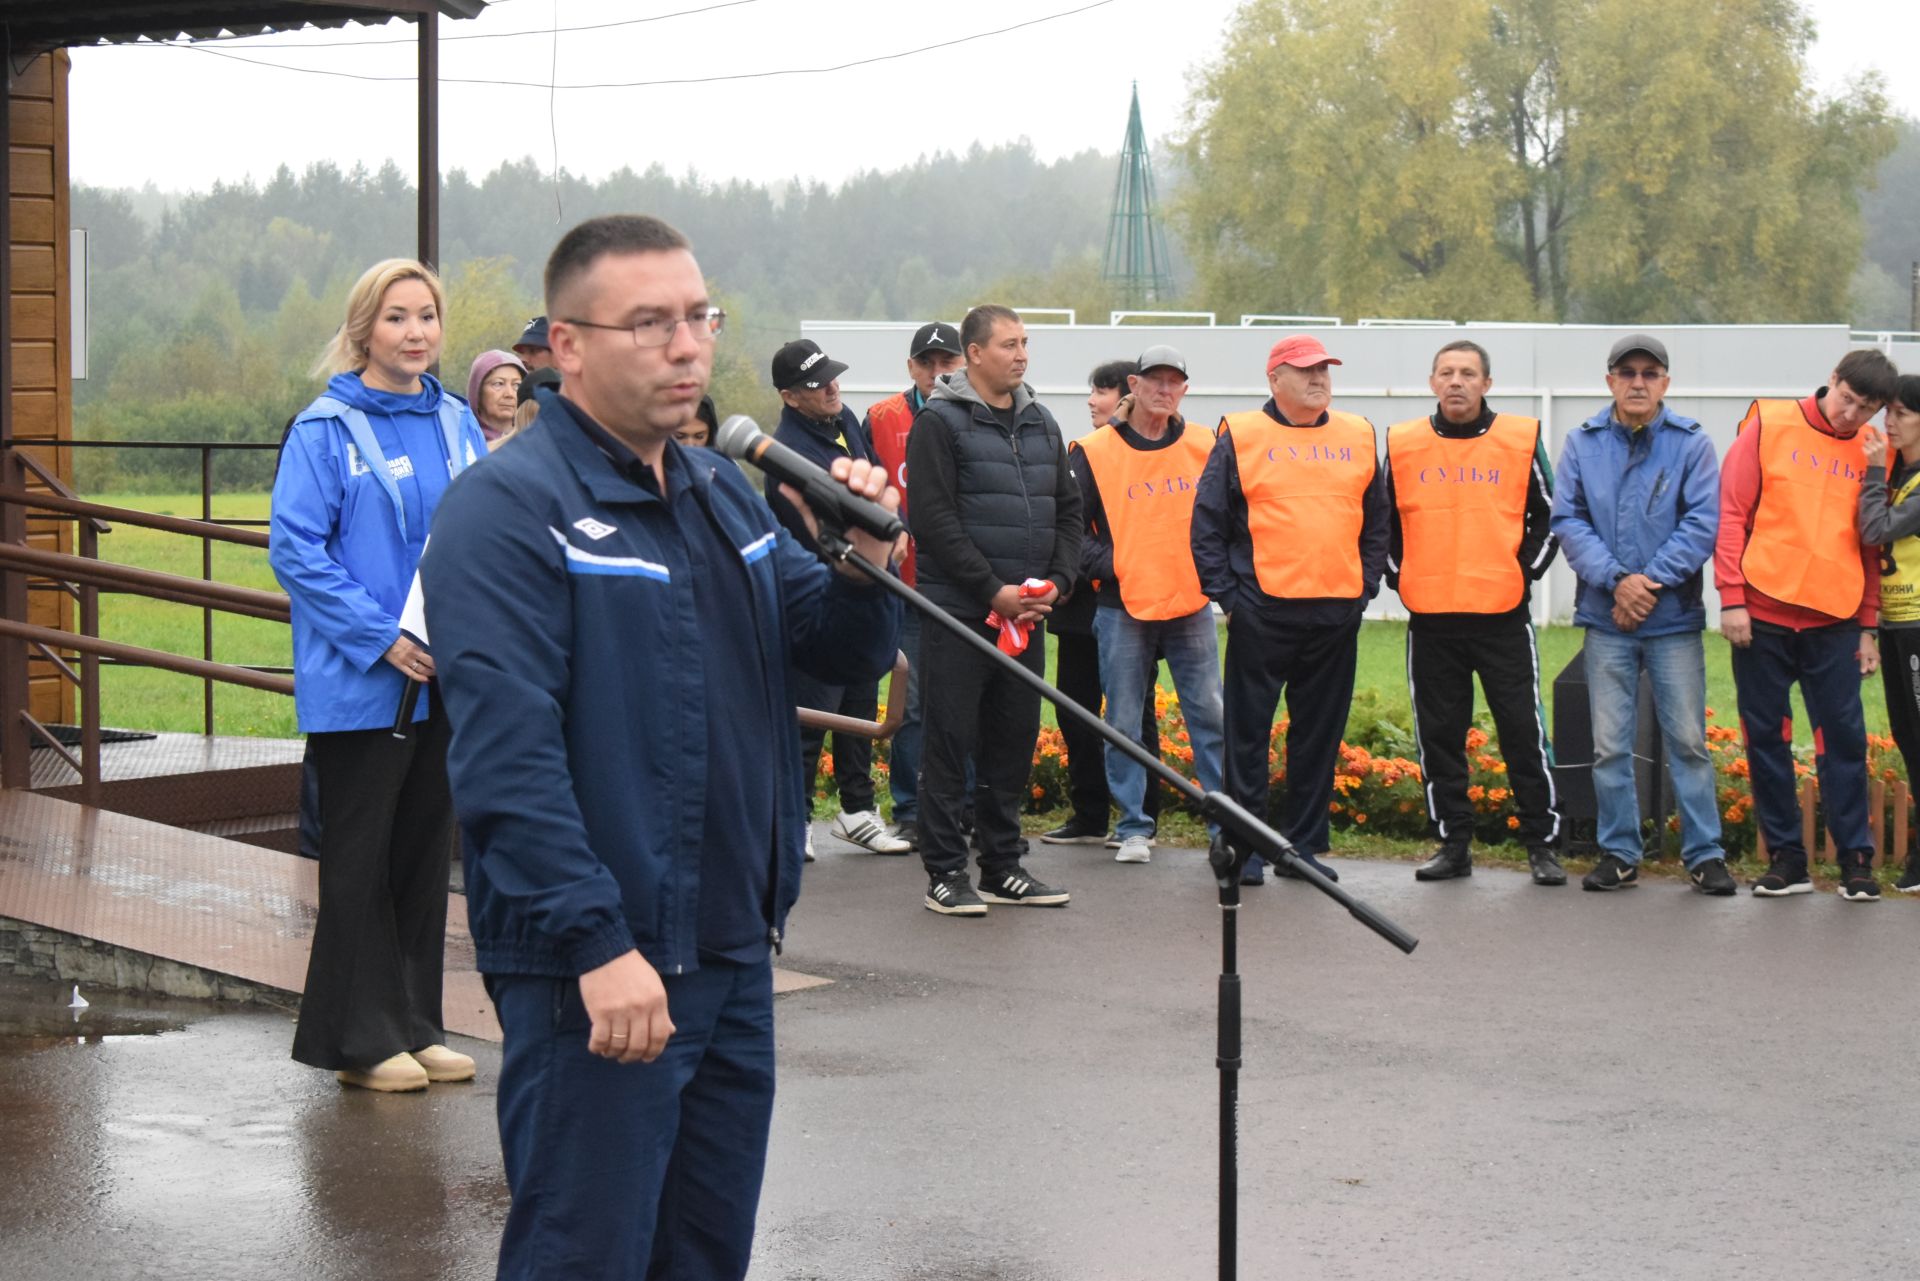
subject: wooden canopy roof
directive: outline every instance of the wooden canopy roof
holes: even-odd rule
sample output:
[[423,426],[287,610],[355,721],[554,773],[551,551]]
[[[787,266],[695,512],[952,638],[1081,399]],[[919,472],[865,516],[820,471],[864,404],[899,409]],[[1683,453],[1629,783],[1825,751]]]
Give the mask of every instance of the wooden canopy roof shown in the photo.
[[304,27],[339,27],[354,23],[381,23],[397,18],[416,20],[424,15],[439,14],[455,18],[473,18],[486,8],[486,0],[87,0],[0,0],[0,22],[16,58],[60,47],[149,40],[203,39],[294,30]]

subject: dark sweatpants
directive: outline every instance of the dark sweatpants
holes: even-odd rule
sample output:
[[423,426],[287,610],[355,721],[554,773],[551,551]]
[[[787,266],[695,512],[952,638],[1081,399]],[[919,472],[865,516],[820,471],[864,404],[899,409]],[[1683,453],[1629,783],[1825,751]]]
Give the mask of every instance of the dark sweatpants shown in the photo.
[[[872,774],[873,740],[859,735],[833,733],[832,766],[842,812],[853,813],[875,810]],[[789,675],[789,691],[795,705],[869,721],[878,718],[878,684],[865,683],[849,686],[829,686],[795,669]],[[829,730],[802,726],[801,735],[805,812],[811,814],[819,760]]]
[[437,695],[427,720],[416,723],[407,739],[394,739],[390,728],[310,734],[307,742],[318,772],[321,815],[318,912],[292,1055],[300,1063],[324,1069],[366,1068],[397,1054],[443,1042],[442,989],[453,814],[445,767],[449,729]]
[[[1111,806],[1105,775],[1105,741],[1097,732],[1064,715],[1056,715],[1065,744],[1073,817],[1095,823],[1106,824]],[[1103,693],[1100,681],[1099,646],[1092,633],[1056,632],[1055,685],[1063,694],[1097,715],[1101,714]],[[1142,741],[1150,752],[1159,755],[1159,727],[1152,697],[1143,706]],[[1160,806],[1161,783],[1150,776],[1144,809],[1149,817],[1157,818]]]
[[1528,845],[1556,842],[1560,833],[1560,818],[1551,772],[1551,755],[1539,693],[1539,662],[1534,630],[1526,619],[1500,619],[1481,631],[1466,633],[1423,631],[1417,618],[1409,626],[1407,646],[1408,674],[1429,814],[1442,841],[1463,844],[1471,840],[1475,811],[1468,794],[1470,772],[1465,742],[1473,711],[1473,678],[1477,674],[1495,724],[1497,740],[1520,821],[1517,836]]
[[[966,847],[960,824],[969,757],[976,771],[974,842],[982,870],[994,870],[1018,861],[1026,853],[1019,818],[1027,794],[1040,718],[1040,696],[1001,669],[1000,664],[967,645],[942,625],[925,625],[920,643],[924,670],[920,845],[923,862],[932,876],[966,868]],[[1045,647],[1039,629],[1018,661],[1036,674],[1044,674]],[[976,634],[989,638],[995,635],[984,627],[974,627]]]
[[1746,741],[1755,818],[1773,856],[1806,861],[1792,748],[1791,686],[1798,682],[1812,722],[1822,809],[1837,849],[1871,854],[1874,848],[1868,817],[1865,732],[1857,657],[1860,629],[1854,622],[1797,631],[1756,622],[1749,647],[1732,649],[1731,658],[1742,728]]
[[1340,745],[1352,697],[1357,655],[1358,620],[1332,627],[1307,627],[1264,620],[1251,608],[1237,609],[1229,622],[1224,674],[1226,758],[1224,775],[1227,793],[1254,815],[1267,815],[1270,789],[1269,751],[1275,712],[1284,693],[1289,719],[1286,741],[1286,785],[1277,828],[1299,850],[1320,855],[1329,851],[1329,812]]
[[[1890,730],[1905,763],[1907,779],[1920,783],[1920,627],[1888,627],[1883,624],[1879,632],[1883,688]],[[1910,835],[1909,848],[1920,845],[1920,830]],[[1907,851],[1890,851],[1889,855],[1905,856]]]
[[776,1082],[770,961],[737,964],[702,958],[698,970],[661,976],[675,1032],[655,1062],[624,1064],[588,1052],[590,1026],[577,979],[504,974],[485,979],[504,1033],[497,1103],[502,1152],[511,1202],[501,1246],[498,1281],[574,1281],[739,1281],[748,1270]]

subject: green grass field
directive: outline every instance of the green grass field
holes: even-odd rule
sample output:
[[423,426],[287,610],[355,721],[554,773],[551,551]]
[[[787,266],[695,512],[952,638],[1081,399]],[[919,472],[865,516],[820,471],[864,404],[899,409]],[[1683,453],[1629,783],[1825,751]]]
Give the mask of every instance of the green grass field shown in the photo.
[[[158,671],[110,668],[102,676],[103,723],[116,727],[197,732],[202,728],[202,688],[199,680]],[[202,614],[193,608],[134,597],[102,594],[102,633],[106,638],[191,656],[202,654]],[[1406,722],[1405,623],[1369,622],[1362,629],[1357,669],[1355,719],[1384,717]],[[201,550],[196,540],[121,525],[101,539],[101,556],[107,560],[191,576],[201,573]],[[295,733],[292,700],[280,696],[222,684],[215,689],[216,733],[287,737]],[[215,615],[214,658],[224,662],[284,665],[291,661],[288,629],[263,620]],[[216,545],[212,571],[218,580],[277,591],[264,551]],[[1736,725],[1728,646],[1716,633],[1707,635],[1708,705],[1715,709],[1717,724]],[[1544,700],[1552,717],[1552,679],[1580,648],[1581,631],[1570,627],[1548,627],[1539,632]],[[103,495],[96,501],[179,516],[198,516],[198,496]],[[220,495],[213,504],[216,517],[261,520],[269,510],[267,494]],[[1869,731],[1886,733],[1885,707],[1875,678],[1863,691]],[[1795,721],[1802,738],[1810,738],[1804,714]]]

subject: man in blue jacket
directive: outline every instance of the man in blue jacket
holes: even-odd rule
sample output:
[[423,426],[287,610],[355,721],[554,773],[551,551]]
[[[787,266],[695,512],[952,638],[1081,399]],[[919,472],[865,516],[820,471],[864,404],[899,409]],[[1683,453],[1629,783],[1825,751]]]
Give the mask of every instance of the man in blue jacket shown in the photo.
[[1674,413],[1663,404],[1669,381],[1668,351],[1658,338],[1635,333],[1618,341],[1609,353],[1607,380],[1614,402],[1571,434],[1563,453],[1550,524],[1580,582],[1575,622],[1586,627],[1585,656],[1593,736],[1593,775],[1601,859],[1582,881],[1586,890],[1607,891],[1634,886],[1643,846],[1633,760],[1640,672],[1647,671],[1676,789],[1686,870],[1698,891],[1722,897],[1737,892],[1722,852],[1714,773],[1705,738],[1703,567],[1712,555],[1718,524],[1718,468],[1714,448],[1696,421]]
[[[500,1277],[741,1278],[748,1265],[774,1091],[771,958],[800,885],[804,823],[789,666],[835,681],[876,680],[894,655],[899,615],[892,598],[800,548],[732,462],[672,441],[706,392],[721,319],[684,237],[655,218],[615,216],[587,221],[562,238],[545,269],[550,335],[566,394],[543,393],[537,421],[447,491],[421,575],[437,670],[453,732],[448,771],[466,842],[468,913],[478,961],[505,1035],[497,1108],[510,1195]],[[853,491],[897,506],[878,468],[846,460],[831,469]],[[850,533],[861,554],[885,564],[893,548]]]
[[[784,405],[773,438],[824,468],[838,458],[860,459],[879,467],[880,460],[861,421],[842,402],[838,379],[849,367],[831,358],[812,340],[799,339],[781,346],[771,361],[771,377]],[[832,769],[841,807],[830,834],[877,854],[901,855],[911,851],[911,844],[888,831],[875,808],[871,739],[837,732],[833,734]],[[869,721],[878,719],[878,685],[871,680],[848,685],[818,681],[797,673],[790,692],[798,706]],[[780,494],[776,478],[766,477],[767,500],[779,521],[805,547],[818,551],[806,522],[795,506]],[[810,811],[818,765],[828,731],[805,726],[801,731],[803,795]]]

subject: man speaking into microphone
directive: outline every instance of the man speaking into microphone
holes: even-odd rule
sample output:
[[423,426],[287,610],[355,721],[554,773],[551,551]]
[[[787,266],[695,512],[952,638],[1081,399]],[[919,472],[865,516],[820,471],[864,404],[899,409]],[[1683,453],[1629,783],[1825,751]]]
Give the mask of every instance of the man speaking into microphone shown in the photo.
[[[552,356],[566,381],[517,441],[447,491],[421,572],[437,670],[453,732],[448,771],[466,842],[468,911],[478,961],[505,1035],[497,1108],[511,1201],[499,1262],[501,1278],[742,1278],[748,1266],[773,1099],[771,958],[799,888],[805,827],[790,668],[837,685],[876,680],[893,660],[899,621],[892,597],[804,551],[731,462],[673,442],[706,391],[721,321],[685,237],[653,217],[615,216],[586,221],[563,237],[545,268]],[[862,460],[838,459],[831,475],[848,493],[898,507],[882,471]],[[845,536],[861,556],[885,565],[893,547],[852,527]],[[785,494],[809,518],[802,494]]]

